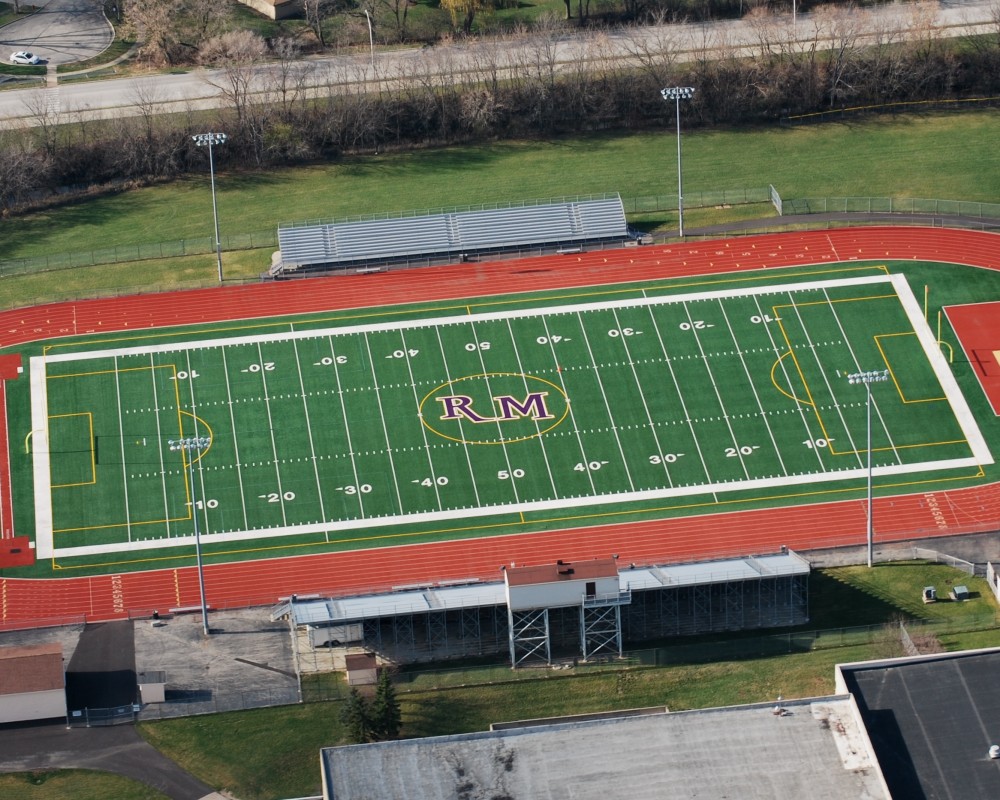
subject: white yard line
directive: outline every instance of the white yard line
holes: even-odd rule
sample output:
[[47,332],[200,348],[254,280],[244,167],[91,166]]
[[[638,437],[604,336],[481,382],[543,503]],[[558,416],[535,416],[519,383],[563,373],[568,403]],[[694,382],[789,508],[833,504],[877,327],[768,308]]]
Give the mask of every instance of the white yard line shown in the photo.
[[[333,336],[327,336],[336,379],[337,391],[341,407],[341,413],[344,424],[345,435],[348,447],[348,454],[350,458],[359,511],[362,519],[366,518],[363,495],[360,489],[361,482],[359,477],[348,417],[337,357],[333,343]],[[369,349],[369,360],[371,355]],[[402,508],[401,504],[397,507]]]
[[[815,362],[820,375],[821,375],[828,394],[834,401],[834,409],[840,421],[841,428],[845,431],[849,441],[851,451],[853,451],[860,465],[864,466],[865,460],[862,456],[862,451],[855,441],[853,433],[844,417],[842,404],[838,399],[838,392],[834,390],[829,377],[824,369],[816,346],[802,317],[799,306],[795,302],[794,297],[789,293],[788,298],[790,306],[793,310],[805,338],[808,348]],[[846,385],[846,377],[841,380]]]
[[[635,491],[635,486],[621,440],[618,431],[618,425],[613,410],[609,401],[601,374],[600,368],[594,355],[584,321],[579,311],[576,315],[583,333],[583,337],[594,374],[597,381],[608,418],[615,439],[621,462],[628,480],[630,491]],[[614,314],[617,322],[617,313]]]
[[[828,292],[824,289],[823,293],[831,313],[834,318],[843,341],[847,347],[855,366],[855,370],[859,372],[872,369],[873,365],[862,365],[851,344],[850,340]],[[865,388],[871,397],[866,397],[866,406],[869,402],[871,407],[874,412],[892,450],[897,463],[902,463],[903,459],[892,438],[891,433],[881,410],[878,405],[871,386],[866,384]],[[866,459],[870,457],[867,452],[870,445],[866,440]]]
[[[116,405],[118,420],[120,447],[122,462],[123,494],[124,498],[125,526],[128,539],[131,543],[131,524],[128,488],[127,460],[125,456],[125,443],[123,429],[123,417],[121,405],[120,380],[120,375],[118,367],[118,357],[116,356],[114,362]],[[96,449],[97,444],[95,440],[90,445]]]
[[[560,496],[554,477],[546,448],[541,426],[537,417],[534,421],[538,442],[548,475],[553,499]],[[517,344],[517,339],[513,331],[510,320],[507,320],[507,329],[518,366],[518,371],[523,377],[523,383],[526,394],[530,391],[527,378]],[[515,481],[513,474],[511,474],[510,481]],[[553,366],[558,366],[554,361]]]
[[[513,479],[513,467],[500,420],[496,419],[496,423],[498,435],[498,440],[501,446],[508,472],[511,476],[511,486],[514,493],[515,502],[521,502],[517,481]],[[487,392],[490,397],[494,396],[490,385],[489,372],[486,366],[483,354],[482,342],[475,327],[475,320],[467,322],[471,331],[478,356],[483,377],[487,388]]]
[[[431,446],[427,436],[427,426],[419,425],[423,442],[423,446],[430,473],[430,477],[435,496],[435,501],[438,509],[443,511],[439,485],[437,481],[438,475],[436,470],[431,452]],[[420,406],[420,399],[417,389],[417,382],[414,376],[405,334],[401,332],[402,349],[406,354],[404,358],[407,368],[416,408]]]
[[683,303],[683,309],[690,327],[690,331],[693,335],[705,369],[709,377],[712,388],[714,392],[733,446],[733,450],[740,463],[744,473],[744,478],[749,479],[749,472],[742,451],[742,447],[745,443],[738,440],[731,424],[729,414],[715,378],[709,359],[704,350],[698,330],[687,303]]
[[33,357],[30,362],[31,426],[30,440],[34,494],[36,559],[50,558],[54,555],[52,498],[49,447],[48,422],[47,383],[44,357]]
[[[193,451],[189,450],[184,452],[185,458],[190,460],[193,456],[198,462],[197,476],[199,485],[199,492],[198,499],[202,506],[201,510],[203,518],[201,530],[209,531],[209,523],[208,516],[209,506],[208,502],[209,498],[205,486],[204,464],[201,460],[201,449]],[[200,418],[198,416],[194,385],[195,371],[191,368],[190,349],[187,353],[186,362],[188,378],[187,377],[190,401],[190,413],[193,419],[195,437],[201,436],[199,429]],[[190,497],[191,517],[194,522],[194,516],[199,511],[195,497]],[[193,460],[189,465],[193,467]]]
[[[476,475],[471,456],[468,443],[465,438],[464,422],[460,414],[457,421],[462,442],[461,442],[468,467],[469,475],[475,498],[475,506],[481,503],[476,479]],[[443,365],[445,370],[445,377],[449,385],[452,380],[452,376],[441,335],[441,329],[436,327],[435,332]]]
[[[778,342],[774,337],[771,326],[765,322],[763,323],[774,354],[790,393],[793,392],[794,382],[788,370],[786,355],[791,352],[784,342]],[[795,406],[806,435],[809,441],[815,442],[818,437],[810,428],[811,416],[806,412],[807,406],[801,400],[796,399]],[[826,468],[823,462],[821,451],[825,449],[829,452],[828,448],[811,447],[821,470]],[[755,298],[755,304],[758,314],[762,320],[769,315],[761,306],[759,298]]]
[[293,348],[297,370],[307,433],[309,441],[310,453],[316,482],[317,496],[320,507],[320,519],[326,519],[326,514],[321,481],[318,466],[318,461],[312,431],[311,421],[298,348],[297,341],[293,340]]
[[231,385],[229,378],[228,363],[226,353],[226,348],[221,348],[229,414],[231,427],[233,434],[233,445],[237,475],[243,515],[243,527],[248,529],[249,525],[244,483],[242,473],[242,466],[238,441],[239,437],[233,409],[234,404]]
[[719,305],[722,316],[725,321],[745,375],[758,407],[760,419],[766,428],[771,441],[774,453],[777,458],[782,471],[786,476],[788,472],[783,459],[777,442],[769,422],[768,415],[764,408],[750,370],[745,360],[742,348],[733,328],[723,302],[719,299]]
[[[568,402],[569,418],[572,425],[572,430],[581,454],[583,464],[588,465],[590,461],[581,435],[581,431],[575,415],[574,403]],[[553,335],[549,328],[547,317],[543,316],[542,320],[553,358],[558,363],[552,340]],[[596,488],[591,471],[588,468],[585,472],[592,492],[596,492]],[[561,388],[565,396],[570,397],[562,373],[558,372]]]
[[160,410],[158,391],[156,381],[156,366],[153,355],[150,353],[150,375],[152,387],[154,411],[156,422],[157,439],[156,448],[158,452],[160,465],[160,476],[163,493],[164,515],[164,520],[166,528],[166,538],[170,539],[170,526],[171,518],[166,476],[167,472],[164,459],[164,450],[162,446],[163,437],[160,416]]
[[[651,306],[649,312],[650,320],[656,333],[657,339],[664,357],[664,361],[673,383],[675,392],[681,405],[682,412],[701,464],[705,481],[711,481],[711,475],[703,452],[701,448],[696,429],[672,364],[671,357],[667,350],[664,338]],[[718,498],[713,495],[713,500]]]
[[277,486],[277,491],[282,517],[282,525],[287,525],[287,517],[285,506],[284,490],[282,484],[280,467],[267,384],[265,363],[260,342],[257,343],[258,361],[260,368],[259,373],[261,377],[265,407],[267,415],[269,433],[272,447],[273,464]]
[[[378,377],[375,370],[375,364],[372,354],[369,338],[367,333],[363,336],[369,360],[373,388],[375,392],[387,454],[390,464],[390,471],[395,488],[398,506],[401,515],[405,513],[399,485],[399,478],[396,471],[391,441],[389,436],[387,424],[382,403]],[[363,494],[358,485],[358,495]]]

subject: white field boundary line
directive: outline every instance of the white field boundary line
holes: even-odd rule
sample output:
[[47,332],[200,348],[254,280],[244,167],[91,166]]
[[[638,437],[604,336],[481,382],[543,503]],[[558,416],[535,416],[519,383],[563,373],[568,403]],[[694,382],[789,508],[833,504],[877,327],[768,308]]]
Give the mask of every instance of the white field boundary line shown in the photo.
[[[994,463],[988,447],[920,311],[919,306],[903,275],[865,277],[651,298],[643,298],[569,307],[539,308],[482,315],[482,319],[509,319],[574,313],[581,309],[647,307],[703,299],[750,296],[845,286],[858,286],[892,283],[972,450],[972,456],[913,464],[876,467],[872,474],[884,476],[973,467]],[[403,515],[389,514],[286,527],[201,534],[203,542],[233,542],[268,537],[364,530],[392,525],[475,518],[528,511],[544,511],[673,498],[704,494],[804,485],[867,477],[867,469],[855,468],[797,476],[708,483],[699,487],[664,488],[653,490],[613,492],[587,497],[500,504],[443,511],[422,512]],[[53,548],[51,495],[49,472],[45,383],[46,357],[31,358],[33,430],[42,432],[44,447],[33,447],[38,557],[87,555],[120,552],[126,545],[116,543]],[[387,324],[186,343],[182,345],[148,346],[48,357],[48,361],[79,361],[125,354],[186,351],[198,348],[356,333],[391,329]],[[126,546],[130,552],[176,546],[194,546],[194,536],[134,541]],[[397,323],[397,330],[469,321],[468,315]]]
[[892,283],[929,362],[944,390],[950,405],[971,448],[974,458],[978,459],[981,465],[993,464],[993,458],[988,446],[948,364],[937,343],[936,338],[924,318],[921,307],[904,276],[900,275],[891,275]]
[[[214,534],[201,532],[201,542],[230,542],[318,533],[367,530],[391,525],[468,519],[528,511],[545,511],[674,498],[688,498],[715,493],[774,488],[792,485],[799,486],[842,480],[866,478],[867,469],[853,469],[787,478],[772,478],[723,482],[701,486],[662,490],[608,493],[599,496],[579,497],[568,500],[539,501],[452,510],[415,513],[402,516],[389,515],[279,528],[271,528]],[[65,557],[170,548],[179,546],[194,547],[194,535],[164,539],[153,539],[114,544],[57,548],[53,555]],[[975,458],[961,458],[916,464],[873,468],[873,476],[912,474],[947,469],[980,466]]]
[[253,335],[249,336],[106,349],[76,353],[51,354],[33,357],[31,361],[33,369],[36,361],[52,364],[148,353],[171,353],[241,344],[267,343],[345,335],[395,331],[478,322],[571,315],[596,309],[618,309],[668,305],[718,298],[735,298],[843,287],[873,285],[890,283],[893,276],[877,275],[819,281],[736,288],[724,290],[529,308],[472,315],[465,314],[401,321]]

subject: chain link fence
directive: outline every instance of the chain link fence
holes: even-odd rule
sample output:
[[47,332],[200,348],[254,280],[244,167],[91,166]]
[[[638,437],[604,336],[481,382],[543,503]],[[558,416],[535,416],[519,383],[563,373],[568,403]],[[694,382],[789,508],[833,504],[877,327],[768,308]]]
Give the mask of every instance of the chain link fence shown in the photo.
[[[651,668],[747,660],[846,647],[876,646],[888,641],[900,642],[900,622],[862,626],[810,631],[791,631],[773,635],[673,644],[660,647],[628,651],[622,657],[606,656],[587,663],[577,658],[554,661],[552,665],[539,664],[513,670],[507,662],[492,664],[429,670],[403,669],[392,677],[399,693],[432,691],[454,688],[507,684],[546,679],[580,677],[635,668]],[[910,633],[925,638],[995,628],[1000,620],[997,613],[990,613],[951,621],[906,620],[905,626]],[[346,699],[348,688],[342,683],[321,674],[303,680],[303,701],[312,702]]]
[[[801,215],[835,213],[877,213],[968,218],[1000,222],[1000,204],[980,202],[934,199],[878,197],[825,197],[792,199],[780,197],[772,186],[750,188],[686,192],[684,198],[686,209],[711,208],[741,205],[772,203],[786,215]],[[0,277],[185,256],[210,254],[215,252],[214,238],[203,237],[164,242],[121,245],[95,250],[0,260]],[[277,226],[271,230],[232,234],[221,237],[221,249],[228,252],[278,247]],[[650,196],[621,198],[626,214],[634,215],[677,210],[678,198],[676,194],[658,194]],[[378,218],[417,216],[441,210],[424,210],[417,212],[404,212],[394,215],[382,215]],[[774,229],[766,224],[758,230]]]

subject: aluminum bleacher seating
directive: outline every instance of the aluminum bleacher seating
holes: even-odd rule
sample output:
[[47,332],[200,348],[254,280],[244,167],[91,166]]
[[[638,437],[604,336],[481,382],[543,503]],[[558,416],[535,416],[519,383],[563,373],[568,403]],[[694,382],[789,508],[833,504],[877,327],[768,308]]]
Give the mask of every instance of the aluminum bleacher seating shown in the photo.
[[335,268],[397,263],[416,258],[470,257],[483,252],[503,252],[525,247],[558,248],[564,252],[577,251],[587,244],[623,242],[629,238],[621,197],[610,195],[412,216],[279,227],[280,266],[271,275],[298,268]]

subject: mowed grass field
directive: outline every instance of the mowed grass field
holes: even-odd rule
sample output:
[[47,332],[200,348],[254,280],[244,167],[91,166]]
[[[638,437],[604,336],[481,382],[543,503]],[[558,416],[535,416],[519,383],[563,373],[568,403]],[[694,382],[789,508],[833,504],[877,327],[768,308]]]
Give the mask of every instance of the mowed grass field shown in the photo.
[[[54,555],[58,566],[105,567],[127,559],[133,569],[170,557],[188,558],[196,517],[209,552],[284,555],[288,546],[328,550],[487,535],[601,513],[687,514],[734,498],[751,505],[760,494],[816,496],[863,475],[867,466],[866,389],[848,376],[868,370],[882,379],[873,385],[872,465],[879,476],[954,469],[978,473],[988,455],[956,417],[957,386],[948,391],[928,359],[934,346],[907,284],[877,266],[778,271],[767,280],[730,275],[702,286],[649,284],[417,309],[372,309],[360,317],[242,323],[224,332],[194,330],[51,345],[31,363],[34,394],[15,384],[22,420],[29,401],[35,426],[32,475],[49,477],[33,491],[51,508],[36,524],[40,556]],[[202,437],[195,451],[179,450],[178,441]]]
[[[672,130],[626,135],[604,135],[539,142],[500,143],[346,158],[338,163],[259,173],[226,173],[223,155],[217,184],[221,232],[224,236],[276,229],[279,222],[610,192],[626,197],[671,196],[676,192],[676,155]],[[1000,198],[1000,153],[995,146],[997,110],[956,114],[882,118],[787,129],[684,131],[685,193],[762,187],[772,183],[785,197],[876,196],[939,198],[992,202]],[[165,185],[92,199],[18,217],[0,229],[0,260],[196,238],[206,239],[212,236],[212,207],[207,174]],[[7,277],[0,285],[0,305],[8,307],[55,299],[211,283],[215,275],[215,259],[209,255],[62,271],[55,275]],[[254,278],[269,267],[270,250],[224,254],[227,278]],[[691,210],[688,225],[709,224],[732,212],[721,210],[702,213]],[[667,212],[640,220],[644,226],[676,226],[675,213]],[[770,206],[761,206],[755,215],[774,214]]]

